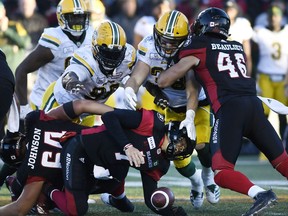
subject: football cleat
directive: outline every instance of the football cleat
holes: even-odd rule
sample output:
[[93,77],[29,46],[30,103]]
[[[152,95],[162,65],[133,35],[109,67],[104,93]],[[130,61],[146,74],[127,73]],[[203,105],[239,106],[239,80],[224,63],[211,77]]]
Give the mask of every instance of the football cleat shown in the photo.
[[125,196],[121,199],[117,199],[112,196],[112,195],[107,193],[103,193],[102,195],[101,193],[101,199],[104,204],[111,206],[115,208],[116,208],[122,212],[133,212],[135,208],[134,206],[129,199]]
[[13,183],[16,178],[15,176],[7,176],[5,182],[6,186],[8,189],[10,193],[11,197],[11,201],[13,202],[17,200],[18,198],[13,191],[12,186]]
[[192,205],[195,209],[199,209],[203,204],[204,200],[204,194],[203,192],[199,192],[197,191],[191,190],[190,196],[190,200],[192,204]]
[[205,188],[205,192],[207,201],[212,204],[215,204],[219,202],[220,198],[220,189],[218,185],[214,184],[213,184],[211,185],[210,185],[206,187]]
[[244,214],[241,215],[243,216],[255,216],[267,208],[272,208],[277,202],[277,197],[275,193],[270,189],[270,190],[262,192],[260,192],[254,197],[255,201],[251,208]]

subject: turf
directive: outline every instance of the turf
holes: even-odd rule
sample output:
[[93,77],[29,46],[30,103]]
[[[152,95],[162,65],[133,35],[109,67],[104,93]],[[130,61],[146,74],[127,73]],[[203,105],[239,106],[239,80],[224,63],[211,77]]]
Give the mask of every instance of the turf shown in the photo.
[[[221,189],[221,199],[219,203],[215,205],[211,205],[205,200],[201,209],[197,210],[193,209],[189,199],[190,185],[189,181],[179,175],[172,165],[168,174],[161,179],[158,186],[166,186],[172,189],[176,197],[175,204],[183,207],[190,216],[240,216],[249,209],[253,202],[252,199],[244,195],[236,193],[226,189]],[[236,169],[243,172],[255,183],[266,189],[272,188],[278,197],[278,203],[274,208],[268,209],[261,215],[265,216],[274,215],[281,216],[288,215],[288,184],[287,180],[275,171],[268,162],[259,162],[257,157],[245,156],[241,156],[239,161],[236,166]],[[156,215],[146,207],[143,201],[143,195],[139,173],[131,168],[126,184],[126,191],[127,195],[135,205],[135,212],[127,214],[120,212],[113,208],[104,205],[101,201],[99,195],[93,195],[89,197],[93,199],[97,202],[94,204],[90,204],[88,215],[103,215],[112,216],[119,215],[123,216],[128,215],[132,216],[135,215],[140,216]],[[10,202],[10,197],[7,189],[4,186],[0,191],[0,206]],[[197,165],[200,169],[196,156],[194,159]],[[53,214],[57,216],[62,214]]]

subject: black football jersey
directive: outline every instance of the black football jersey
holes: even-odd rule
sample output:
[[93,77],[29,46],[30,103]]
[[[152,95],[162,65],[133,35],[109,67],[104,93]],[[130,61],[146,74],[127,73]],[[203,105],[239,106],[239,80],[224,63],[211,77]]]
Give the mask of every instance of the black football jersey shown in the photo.
[[59,141],[62,136],[67,132],[80,132],[80,130],[86,127],[72,123],[69,121],[57,120],[49,117],[42,111],[33,111],[27,115],[25,120],[26,132],[28,143],[26,155],[24,163],[26,164],[27,168],[28,176],[35,176],[44,178],[53,183],[54,182],[62,181],[62,175],[60,161],[60,156],[62,147]]
[[[152,111],[143,110],[142,121],[138,128],[132,129],[125,129],[124,131],[130,142],[133,143],[133,146],[143,152],[145,156],[145,164],[142,164],[140,168],[136,169],[145,170],[153,169],[158,167],[162,160],[167,160],[163,157],[160,145],[162,144],[165,131],[164,119],[162,115]],[[82,130],[82,137],[83,145],[89,157],[93,162],[94,164],[108,168],[109,164],[126,163],[129,165],[128,158],[125,154],[122,147],[119,146],[115,141],[109,134],[104,125],[101,126]]]
[[200,59],[200,62],[198,66],[194,68],[196,78],[204,88],[205,92],[209,99],[213,109],[214,113],[228,100],[236,96],[247,95],[256,95],[256,85],[255,80],[246,74],[247,70],[245,61],[246,57],[241,44],[235,41],[227,41],[219,38],[215,38],[207,36],[195,36],[190,38],[189,42],[185,46],[180,52],[180,58],[190,55],[192,55]]

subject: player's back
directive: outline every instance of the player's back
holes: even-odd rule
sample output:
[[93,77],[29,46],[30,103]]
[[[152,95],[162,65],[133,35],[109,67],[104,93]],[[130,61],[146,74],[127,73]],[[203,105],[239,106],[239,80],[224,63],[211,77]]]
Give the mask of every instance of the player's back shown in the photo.
[[196,77],[205,89],[206,95],[208,95],[213,107],[214,111],[217,111],[220,105],[231,98],[241,95],[256,95],[255,80],[246,75],[247,70],[245,60],[246,59],[242,44],[235,41],[228,41],[218,38],[207,36],[197,36],[191,38],[191,43],[180,53],[180,57],[184,57],[188,55],[192,55],[200,59],[199,65],[194,68]]
[[70,131],[76,132],[86,127],[80,125],[74,124],[69,121],[57,120],[49,117],[42,111],[33,111],[28,113],[26,117],[26,133],[28,141],[28,147],[24,164],[27,166],[28,176],[35,176],[44,178],[52,182],[58,183],[62,178],[62,174],[60,162],[60,155],[62,147],[60,143],[60,139],[67,131],[72,132]]

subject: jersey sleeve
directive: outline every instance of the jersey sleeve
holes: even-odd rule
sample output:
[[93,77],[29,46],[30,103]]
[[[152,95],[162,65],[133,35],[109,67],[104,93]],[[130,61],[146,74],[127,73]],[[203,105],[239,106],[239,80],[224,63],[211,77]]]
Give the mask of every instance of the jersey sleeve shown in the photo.
[[65,73],[70,72],[75,72],[79,78],[80,81],[84,81],[89,79],[94,75],[94,71],[92,67],[90,66],[92,65],[91,61],[92,61],[89,56],[86,55],[88,54],[81,52],[85,49],[78,49],[73,55],[73,56],[70,61],[70,65],[66,68]]
[[45,28],[38,42],[39,44],[40,45],[50,49],[55,57],[59,56],[60,54],[60,52],[58,52],[58,48],[59,48],[61,44],[61,40],[59,35],[56,29],[57,28]]
[[150,55],[151,57],[151,51],[150,47],[153,45],[154,47],[154,40],[152,35],[150,35],[146,37],[139,43],[137,53],[137,59],[143,62],[148,65],[151,65],[151,60]]
[[[136,49],[131,45],[127,43],[126,45],[127,49],[125,55],[125,57],[123,61],[124,64],[127,64],[129,70],[132,70],[133,66],[134,67],[136,60]],[[130,72],[129,73],[130,75]]]

